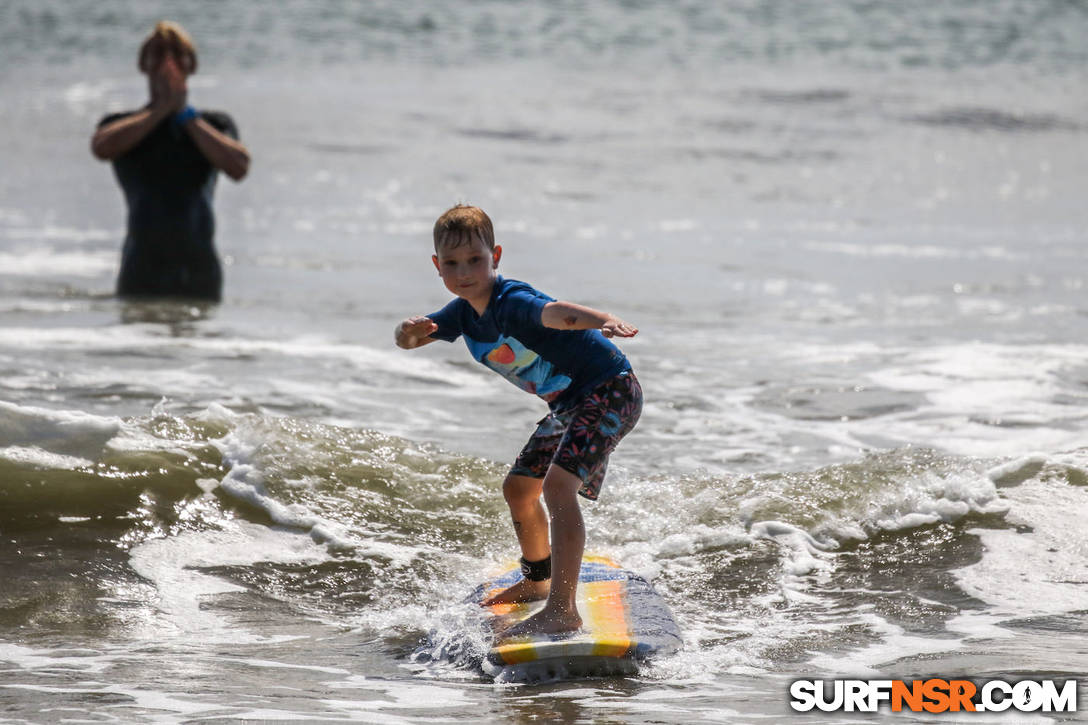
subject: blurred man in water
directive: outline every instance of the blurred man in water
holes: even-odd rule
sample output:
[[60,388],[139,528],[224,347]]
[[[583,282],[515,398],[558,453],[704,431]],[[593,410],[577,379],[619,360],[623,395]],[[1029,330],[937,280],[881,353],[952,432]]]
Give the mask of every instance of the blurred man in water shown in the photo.
[[100,121],[91,143],[92,152],[98,159],[111,161],[128,207],[127,231],[117,285],[117,294],[130,297],[165,296],[218,300],[221,296],[222,273],[214,242],[213,194],[219,169],[238,182],[248,173],[250,158],[247,149],[239,142],[237,129],[231,117],[224,112],[200,111],[188,104],[186,78],[197,71],[196,48],[186,31],[175,22],[159,21],[139,50],[138,67],[148,78],[150,100],[142,109],[107,115]]

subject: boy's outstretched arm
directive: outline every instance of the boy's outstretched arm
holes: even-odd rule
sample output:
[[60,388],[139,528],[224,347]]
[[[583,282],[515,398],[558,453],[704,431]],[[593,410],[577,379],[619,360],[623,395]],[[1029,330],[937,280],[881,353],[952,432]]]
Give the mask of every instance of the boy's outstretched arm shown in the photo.
[[428,336],[437,330],[439,326],[426,316],[416,316],[402,321],[395,330],[395,341],[397,346],[406,349],[413,349],[434,342],[434,338]]
[[632,337],[637,334],[638,328],[611,314],[566,301],[553,301],[545,305],[542,312],[542,324],[548,328],[564,330],[579,330],[598,329],[607,337]]

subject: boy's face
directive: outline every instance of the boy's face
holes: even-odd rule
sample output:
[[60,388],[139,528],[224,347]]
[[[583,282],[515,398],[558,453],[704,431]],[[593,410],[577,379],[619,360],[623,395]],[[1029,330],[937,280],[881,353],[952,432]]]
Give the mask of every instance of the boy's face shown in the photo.
[[492,288],[497,276],[497,268],[502,251],[501,245],[491,250],[482,239],[477,238],[468,243],[463,243],[455,247],[442,245],[432,259],[447,289],[452,293],[481,309],[485,307],[489,301]]

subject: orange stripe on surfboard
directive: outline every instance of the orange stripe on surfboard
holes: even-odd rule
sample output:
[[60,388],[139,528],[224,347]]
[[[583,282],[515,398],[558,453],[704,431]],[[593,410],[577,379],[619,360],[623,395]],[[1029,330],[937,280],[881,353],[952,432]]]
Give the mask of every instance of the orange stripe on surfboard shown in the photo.
[[584,592],[583,596],[585,623],[587,629],[593,632],[595,643],[593,654],[601,656],[618,657],[624,656],[631,647],[631,637],[628,610],[624,596],[626,581],[613,581],[588,582],[582,585]]

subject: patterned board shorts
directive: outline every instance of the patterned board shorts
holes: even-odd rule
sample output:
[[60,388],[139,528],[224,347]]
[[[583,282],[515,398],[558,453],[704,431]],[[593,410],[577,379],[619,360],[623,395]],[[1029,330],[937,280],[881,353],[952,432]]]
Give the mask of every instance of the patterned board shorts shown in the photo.
[[589,500],[597,500],[606,471],[609,455],[624,436],[633,429],[641,414],[643,399],[641,387],[633,372],[627,371],[598,385],[575,407],[548,415],[542,420],[517,458],[510,472],[516,475],[543,478],[549,465],[553,463],[579,477],[584,482],[578,493]]

